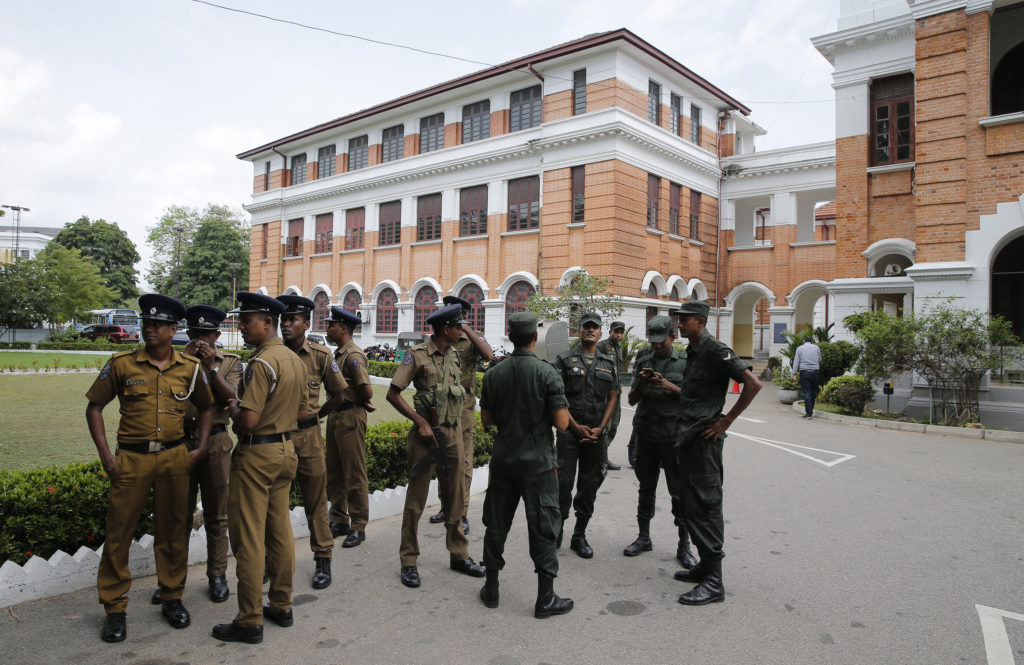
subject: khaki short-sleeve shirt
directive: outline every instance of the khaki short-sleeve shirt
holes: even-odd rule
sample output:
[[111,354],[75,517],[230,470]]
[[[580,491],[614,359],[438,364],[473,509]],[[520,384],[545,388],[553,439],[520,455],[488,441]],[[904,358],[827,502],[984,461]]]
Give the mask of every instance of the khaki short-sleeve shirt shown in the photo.
[[[412,347],[398,367],[390,385],[404,391],[411,383],[419,395],[432,393],[438,384],[445,384],[448,391],[458,391],[461,395],[459,358],[454,346],[449,347],[446,353],[442,355],[431,337],[424,343]],[[439,394],[437,405],[439,420],[443,424],[450,421],[457,422],[463,403],[462,399],[456,404],[445,395]],[[419,397],[414,399],[414,406],[420,415],[429,418],[428,412],[424,409]],[[447,377],[441,377],[446,368],[449,373]]]
[[356,388],[370,383],[368,371],[368,361],[365,354],[354,341],[350,340],[345,346],[339,348],[335,353],[335,359],[347,384],[344,394],[346,401],[362,404],[362,396],[356,394]]
[[259,422],[252,434],[258,435],[291,432],[296,429],[299,411],[308,409],[309,391],[306,384],[307,370],[301,359],[285,346],[281,338],[275,337],[268,340],[256,350],[247,366],[242,380],[240,408],[248,409],[261,415]]
[[302,360],[307,372],[306,382],[309,394],[309,409],[311,414],[319,409],[319,404],[321,385],[327,392],[329,396],[344,392],[348,387],[339,367],[328,348],[320,344],[312,343],[306,339],[295,354]]

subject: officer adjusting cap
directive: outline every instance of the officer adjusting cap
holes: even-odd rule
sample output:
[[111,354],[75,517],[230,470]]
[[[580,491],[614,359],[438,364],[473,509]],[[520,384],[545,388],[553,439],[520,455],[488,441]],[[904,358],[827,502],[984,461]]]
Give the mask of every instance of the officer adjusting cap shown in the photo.
[[229,313],[247,313],[256,312],[268,314],[280,314],[284,313],[286,306],[281,301],[259,293],[245,292],[241,292],[236,295],[239,302],[239,306]]
[[158,294],[147,294],[139,297],[140,318],[144,320],[148,319],[169,322],[176,324],[186,316],[186,309],[181,303],[170,297]]
[[326,320],[346,324],[355,327],[361,325],[362,321],[357,315],[338,306],[332,306],[330,309],[330,315]]
[[535,313],[525,311],[515,313],[510,316],[508,322],[510,335],[531,336],[538,330],[538,321]]
[[625,330],[625,323],[618,320],[614,320],[610,325],[609,330],[612,331],[619,329]]
[[668,316],[660,315],[652,318],[647,324],[648,340],[652,343],[659,343],[664,341],[668,336],[672,328],[672,321]]
[[450,305],[457,304],[461,306],[464,310],[468,310],[472,309],[472,305],[467,301],[461,298],[451,295],[443,297],[442,301],[444,305]]
[[302,296],[287,294],[276,297],[276,300],[284,303],[286,310],[283,312],[288,314],[297,313],[311,313],[316,307],[315,303],[311,300]]
[[226,312],[216,307],[205,305],[196,305],[188,308],[186,312],[186,321],[190,329],[217,330],[220,324],[227,316]]
[[709,305],[705,302],[697,300],[699,301],[688,301],[683,303],[675,312],[676,314],[681,316],[688,315],[695,315],[706,319],[709,314]]
[[602,325],[602,318],[598,312],[587,312],[582,315],[580,319],[580,325],[581,327],[588,323],[594,323],[598,325],[598,326]]
[[426,319],[427,323],[432,325],[449,324],[455,325],[460,324],[467,323],[463,318],[462,306],[456,304],[445,306],[437,310]]

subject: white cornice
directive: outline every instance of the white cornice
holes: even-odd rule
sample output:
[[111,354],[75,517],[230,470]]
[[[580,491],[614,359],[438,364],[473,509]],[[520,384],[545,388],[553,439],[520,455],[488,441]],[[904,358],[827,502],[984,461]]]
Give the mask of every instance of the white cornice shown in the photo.
[[836,54],[855,50],[867,46],[901,39],[908,36],[913,37],[915,24],[911,13],[866,24],[816,37],[811,39],[812,45],[834,66]]
[[907,277],[877,277],[875,278],[845,278],[833,280],[825,285],[828,292],[833,294],[846,293],[903,293],[914,292],[914,281]]
[[905,269],[905,273],[914,281],[959,280],[968,280],[974,273],[977,266],[964,262],[936,262],[932,263],[918,263]]
[[968,0],[910,0],[910,6],[912,15],[915,20],[960,9],[966,8],[969,3]]
[[833,72],[833,89],[859,84],[867,83],[876,78],[907,72],[914,73],[916,69],[916,56],[912,53],[902,58],[896,58],[882,62],[874,62],[868,65]]

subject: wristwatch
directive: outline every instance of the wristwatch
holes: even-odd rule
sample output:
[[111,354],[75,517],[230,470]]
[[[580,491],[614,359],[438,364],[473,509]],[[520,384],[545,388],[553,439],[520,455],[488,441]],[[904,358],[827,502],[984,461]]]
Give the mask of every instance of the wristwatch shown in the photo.
[[215,366],[214,368],[207,370],[207,371],[211,373],[216,374],[220,372],[220,366]]

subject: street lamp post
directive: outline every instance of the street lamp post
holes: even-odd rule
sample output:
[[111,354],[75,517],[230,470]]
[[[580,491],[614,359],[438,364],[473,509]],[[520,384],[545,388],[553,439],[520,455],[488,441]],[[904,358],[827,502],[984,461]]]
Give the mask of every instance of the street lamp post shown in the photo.
[[[232,310],[235,309],[236,297],[236,273],[237,267],[242,264],[235,262],[231,262],[230,264],[232,272]],[[237,333],[237,321],[233,319],[232,324],[232,342],[237,345],[236,335]]]
[[185,230],[184,226],[176,226],[171,228],[177,234],[176,265],[175,298],[175,299],[180,300],[180,263],[181,243],[182,235]]
[[3,204],[1,207],[15,211],[15,227],[16,225],[14,252],[14,257],[16,260],[19,256],[20,240],[20,213],[23,211],[30,212],[29,208],[23,206]]

